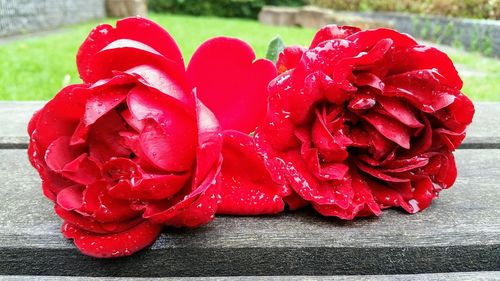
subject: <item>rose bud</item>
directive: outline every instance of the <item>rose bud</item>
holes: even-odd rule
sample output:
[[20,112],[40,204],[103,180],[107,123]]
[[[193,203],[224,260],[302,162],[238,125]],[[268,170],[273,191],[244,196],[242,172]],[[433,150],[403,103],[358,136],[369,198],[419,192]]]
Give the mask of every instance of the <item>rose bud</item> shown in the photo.
[[[284,198],[292,210],[310,204],[321,214],[350,220],[358,216],[380,215],[382,209],[399,206],[411,214],[427,208],[440,191],[451,187],[457,175],[453,153],[465,137],[465,130],[472,120],[474,109],[472,102],[460,92],[462,82],[452,62],[447,55],[434,48],[420,45],[411,37],[393,30],[381,29],[361,31],[354,27],[325,26],[317,33],[309,49],[294,48],[281,54],[277,63],[282,73],[269,84],[270,95],[266,122],[258,129],[255,139],[269,171],[274,171],[276,182],[292,189],[294,194]],[[298,52],[302,52],[298,61]]]
[[[220,196],[223,130],[229,129],[250,132],[264,118],[267,83],[277,74],[274,65],[268,60],[255,60],[255,55],[249,45],[237,39],[220,37],[209,40],[196,51],[186,72],[181,54],[173,38],[157,24],[143,18],[129,18],[117,22],[116,29],[109,25],[100,25],[93,30],[80,48],[77,58],[78,70],[84,83],[65,87],[39,111],[31,119],[28,130],[30,136],[29,159],[41,176],[43,192],[54,204],[56,213],[64,220],[62,231],[84,254],[96,257],[115,257],[129,255],[153,243],[164,225],[179,227],[196,227],[207,223],[213,219]],[[255,91],[255,99],[248,99]]]

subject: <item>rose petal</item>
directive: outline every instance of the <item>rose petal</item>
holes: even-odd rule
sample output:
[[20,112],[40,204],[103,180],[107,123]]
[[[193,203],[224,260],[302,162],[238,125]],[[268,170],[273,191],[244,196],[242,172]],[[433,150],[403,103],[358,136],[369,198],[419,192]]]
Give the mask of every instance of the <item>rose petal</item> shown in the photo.
[[331,183],[321,184],[311,172],[309,172],[305,163],[297,153],[291,151],[286,155],[287,169],[287,173],[286,175],[289,183],[293,190],[304,199],[321,205],[328,204],[336,204],[350,199],[352,195],[345,189],[346,185],[343,181],[337,184]]
[[83,90],[90,86],[81,84],[79,85],[71,85],[64,88],[39,111],[36,128],[32,134],[32,141],[36,143],[39,152],[44,156],[45,151],[50,144],[58,138],[62,136],[71,136],[78,124],[80,119],[83,114],[87,97],[87,92]]
[[181,172],[190,169],[195,158],[196,146],[196,137],[197,133],[195,120],[194,112],[190,113],[184,104],[177,103],[168,96],[148,91],[141,87],[137,87],[130,91],[127,100],[128,108],[137,120],[154,119],[145,123],[145,126],[139,136],[139,142],[142,152],[151,163],[164,170],[172,172]]
[[209,40],[202,44],[193,55],[188,67],[187,74],[192,86],[196,87],[198,97],[215,115],[219,121],[222,129],[233,129],[248,133],[253,131],[257,125],[263,121],[266,112],[267,90],[267,85],[276,75],[276,70],[272,62],[263,59],[255,60],[255,54],[248,44],[238,39],[223,37],[218,37]]
[[410,147],[411,130],[392,118],[373,112],[370,112],[362,116],[362,118],[372,125],[381,134],[388,139],[396,143],[405,149],[409,149]]
[[418,119],[411,107],[402,100],[398,98],[394,97],[390,97],[378,96],[377,101],[388,114],[407,126],[413,128],[420,128],[424,126]]
[[405,178],[400,178],[394,177],[388,174],[384,173],[385,172],[374,167],[371,167],[362,163],[362,162],[357,161],[359,162],[356,162],[356,166],[362,171],[376,178],[389,182],[407,182],[410,180]]
[[117,181],[116,185],[113,185],[108,188],[109,195],[117,199],[130,200],[138,199],[141,200],[155,200],[164,199],[172,196],[179,192],[181,188],[185,186],[190,176],[190,173],[174,174],[150,174],[146,173],[135,163],[132,160],[124,158],[114,158],[107,162],[103,167],[103,173],[110,176],[113,180]]
[[284,73],[277,77],[269,83],[269,94],[268,107],[269,109],[266,118],[267,121],[258,129],[263,134],[269,136],[268,142],[274,147],[278,149],[284,149],[295,145],[298,143],[294,133],[295,129],[295,125],[292,121],[291,116],[289,101],[285,96],[283,99],[282,95],[290,96],[294,94],[284,90],[285,89],[290,89],[290,91],[294,91],[291,86],[292,84],[289,73]]
[[295,68],[299,62],[303,54],[307,49],[305,47],[301,46],[288,46],[279,54],[278,59],[276,65],[278,73],[280,74],[285,72],[288,70]]
[[[81,77],[85,82],[93,82],[110,76],[112,70],[125,70],[138,65],[146,64],[153,62],[159,58],[167,59],[178,65],[179,69],[183,69],[184,65],[181,53],[177,45],[171,36],[159,25],[147,19],[138,17],[136,18],[127,18],[116,22],[116,28],[106,24],[101,25],[95,28],[89,35],[78,51],[77,60],[78,69]],[[114,51],[108,53],[112,53],[116,50],[119,54],[124,50],[130,53],[125,53],[121,58],[126,57],[129,59],[114,59],[111,57],[104,61],[95,60],[100,55],[97,54],[107,46]],[[109,44],[121,40],[122,44],[114,43],[115,46]],[[148,56],[148,54],[154,54],[154,56]],[[152,57],[152,61],[147,59]]]
[[99,160],[102,164],[113,157],[129,157],[131,150],[126,147],[122,142],[122,138],[119,133],[126,129],[125,123],[118,113],[113,111],[100,118],[97,122],[92,125],[89,134],[89,142],[88,140],[89,153],[92,158]]
[[347,40],[355,42],[357,46],[359,46],[361,50],[365,49],[370,49],[381,40],[386,39],[391,39],[393,42],[395,48],[414,46],[417,44],[413,38],[407,34],[400,33],[394,30],[383,28],[374,29],[366,30],[354,33],[346,38]]
[[348,200],[348,205],[343,206],[332,204],[325,205],[313,204],[314,208],[320,213],[325,216],[335,216],[342,219],[351,220],[358,216],[380,215],[381,211],[379,206],[375,201],[367,184],[354,169],[351,169],[352,181],[349,183],[352,200]]
[[315,48],[319,44],[324,41],[335,39],[343,39],[361,30],[357,27],[347,26],[327,25],[318,30],[313,39],[311,44],[309,48]]
[[189,87],[184,70],[181,71],[172,64],[168,70],[164,69],[167,65],[160,69],[151,65],[141,65],[132,68],[125,71],[124,74],[130,75],[136,79],[142,84],[146,86],[150,89],[154,89],[175,99],[189,106],[193,106],[193,100],[190,92]]
[[263,161],[258,155],[255,149],[255,145],[251,137],[242,133],[235,131],[225,131],[223,147],[222,151],[223,159],[221,183],[221,198],[217,213],[222,214],[245,215],[275,214],[284,210],[284,203],[282,199],[282,190],[280,186],[274,183],[264,165]]
[[433,47],[418,45],[416,46],[411,46],[406,48],[398,49],[392,57],[392,65],[391,72],[395,74],[402,73],[418,69],[436,69],[446,80],[446,84],[457,89],[461,89],[463,83],[451,59],[443,52]]
[[138,216],[138,212],[130,208],[130,203],[129,201],[117,199],[110,196],[107,192],[107,182],[100,181],[92,184],[88,185],[84,193],[83,201],[84,205],[82,209],[86,212],[92,215],[93,218],[99,222],[105,223],[126,221],[134,218]]
[[60,191],[57,195],[57,204],[63,208],[64,209],[69,211],[81,208],[83,204],[83,194],[84,186],[80,185],[74,185],[76,186],[71,186],[64,189]]
[[98,222],[89,216],[85,216],[74,211],[66,211],[61,207],[55,204],[54,209],[57,215],[61,217],[65,222],[73,225],[83,230],[94,233],[103,233],[101,234],[117,233],[125,231],[137,225],[143,221],[140,217],[132,220],[121,222],[116,222],[104,223]]
[[79,229],[73,225],[68,223],[63,223],[61,230],[66,238],[71,239],[82,253],[89,256],[100,258],[114,258],[124,256],[128,256],[152,244],[159,235],[162,228],[160,225],[152,224],[148,222],[144,222],[121,233],[109,234],[99,234],[93,233]]
[[293,192],[292,194],[284,198],[283,199],[290,210],[297,210],[301,208],[305,207],[309,205],[309,202],[301,198],[297,193]]
[[58,173],[71,180],[84,185],[89,184],[97,180],[101,175],[99,167],[93,159],[90,159],[84,151],[82,147],[73,147],[69,145],[70,139],[69,137],[60,137],[51,144],[47,149],[45,160],[49,168],[53,171]]
[[199,195],[199,197],[186,208],[181,210],[164,224],[175,227],[188,227],[192,228],[201,226],[213,220],[218,207],[218,204],[220,197],[218,196],[220,187],[218,183],[219,179],[216,179],[204,192]]
[[196,103],[198,131],[198,146],[196,152],[196,166],[194,178],[194,184],[196,186],[202,182],[215,165],[218,165],[220,158],[222,146],[222,138],[218,121],[214,115],[201,101],[196,98]]
[[[216,206],[218,201],[220,174],[220,167],[222,163],[221,158],[199,185],[184,190],[184,193],[180,193],[169,202],[152,202],[145,207],[143,217],[149,219],[154,222],[179,227],[195,227],[207,223],[212,220],[216,211]],[[197,207],[200,203],[201,207]]]
[[442,84],[440,76],[435,70],[415,70],[410,72],[389,76],[384,79],[386,86],[383,94],[389,96],[397,96],[405,99],[424,112],[432,113],[445,107],[453,103],[458,90],[450,88]]
[[414,195],[414,199],[408,201],[412,207],[412,214],[423,210],[427,208],[436,196],[436,194],[434,190],[434,186],[431,180],[427,177],[414,183],[415,190]]

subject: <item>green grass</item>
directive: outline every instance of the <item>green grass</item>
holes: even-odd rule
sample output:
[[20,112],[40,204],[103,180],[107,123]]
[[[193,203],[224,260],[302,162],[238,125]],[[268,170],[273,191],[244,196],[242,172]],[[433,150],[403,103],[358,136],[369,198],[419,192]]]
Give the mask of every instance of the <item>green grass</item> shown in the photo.
[[447,53],[452,59],[455,64],[467,67],[467,69],[484,73],[484,76],[463,76],[464,85],[462,91],[463,92],[474,100],[489,101],[500,101],[500,59],[489,58],[482,56],[478,53],[469,53],[457,50],[449,50]]
[[[36,38],[24,39],[4,45],[0,45],[0,96],[0,100],[48,100],[66,83],[81,83],[76,68],[75,57],[79,46],[92,28],[96,26],[98,21],[66,28],[62,31],[54,34]],[[243,39],[252,45],[258,57],[264,57],[270,40],[278,34],[285,38],[287,44],[308,44],[314,34],[314,30],[307,30],[298,28],[272,27],[262,25],[255,21],[238,19],[227,19],[217,18],[151,14],[150,18],[160,24],[170,32],[179,45],[186,61],[187,62],[198,46],[209,38],[220,35],[236,37]],[[108,19],[103,21],[114,25],[115,19]]]
[[[0,100],[46,100],[52,97],[64,84],[80,82],[76,69],[75,56],[79,46],[89,32],[98,22],[93,22],[66,28],[60,32],[50,35],[20,40],[0,46]],[[269,41],[278,33],[284,40],[287,45],[297,44],[308,45],[314,34],[314,30],[289,27],[273,27],[262,25],[255,21],[247,20],[153,14],[149,17],[159,23],[169,31],[179,44],[186,61],[188,61],[193,52],[202,42],[211,37],[221,35],[241,38],[252,45],[258,57],[264,57]],[[500,101],[500,81],[497,77],[500,72],[500,61],[464,52],[454,51],[449,54],[454,61],[470,69],[488,73],[483,77],[464,77],[464,92],[476,100],[495,100]],[[113,18],[104,21],[113,24]]]

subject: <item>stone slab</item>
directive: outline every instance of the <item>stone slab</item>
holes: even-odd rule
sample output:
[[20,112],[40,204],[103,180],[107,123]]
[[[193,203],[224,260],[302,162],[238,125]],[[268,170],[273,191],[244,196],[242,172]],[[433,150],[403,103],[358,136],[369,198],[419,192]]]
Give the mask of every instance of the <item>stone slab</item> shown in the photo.
[[[220,277],[182,277],[170,278],[167,280],[176,281],[230,281],[251,281],[255,280],[270,281],[325,281],[390,281],[450,281],[448,280],[465,281],[475,280],[484,281],[489,281],[500,280],[500,271],[490,271],[488,272],[468,272],[446,273],[421,274],[405,275],[352,275],[330,276],[242,276]],[[131,281],[149,281],[166,280],[163,278],[147,278],[99,277],[79,277],[57,276],[0,276],[0,281],[24,281],[28,280],[49,281],[66,281],[70,280],[81,281],[114,281],[118,280]]]

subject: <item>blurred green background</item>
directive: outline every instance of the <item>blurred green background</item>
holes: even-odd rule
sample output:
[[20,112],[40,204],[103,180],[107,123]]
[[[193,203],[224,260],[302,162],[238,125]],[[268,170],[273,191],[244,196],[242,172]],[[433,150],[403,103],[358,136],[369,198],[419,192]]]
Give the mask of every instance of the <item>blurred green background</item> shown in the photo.
[[[389,1],[374,1],[356,0],[352,1],[300,0],[229,0],[207,1],[185,0],[149,0],[149,18],[156,21],[169,31],[178,43],[187,62],[194,51],[202,42],[213,36],[229,36],[241,38],[253,46],[258,57],[264,57],[269,41],[277,35],[281,36],[287,45],[299,44],[308,46],[315,30],[296,27],[280,27],[263,25],[254,19],[263,5],[274,5],[297,6],[311,3],[341,10],[354,10],[358,11],[377,10],[409,11],[417,13],[442,13],[469,17],[498,18],[498,5],[492,7],[491,3],[500,3],[496,0],[478,0],[458,1],[454,0],[432,1],[411,1],[407,0]],[[117,19],[109,18],[103,20],[63,27],[55,31],[31,36],[21,36],[13,38],[0,38],[0,100],[48,100],[64,85],[80,82],[76,68],[75,57],[79,46],[93,27],[100,23],[114,23]],[[439,46],[450,56],[456,65],[464,81],[463,92],[475,100],[500,101],[500,60],[483,56],[478,53],[464,51],[457,48]],[[448,3],[445,7],[439,6],[443,3]]]

